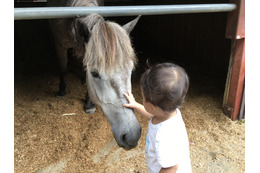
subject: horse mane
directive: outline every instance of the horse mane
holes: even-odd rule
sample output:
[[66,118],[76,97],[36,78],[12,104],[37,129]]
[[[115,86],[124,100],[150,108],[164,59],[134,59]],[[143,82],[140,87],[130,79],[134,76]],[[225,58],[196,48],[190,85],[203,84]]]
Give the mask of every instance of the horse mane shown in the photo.
[[87,20],[88,21],[87,25],[92,25],[91,35],[88,42],[85,47],[85,55],[83,60],[83,64],[87,67],[93,67],[100,71],[104,72],[108,74],[113,70],[117,70],[119,68],[124,69],[128,69],[136,64],[137,60],[134,50],[132,46],[130,38],[126,30],[116,23],[109,21],[105,21],[103,17],[97,14],[93,14],[89,16],[88,15]]
[[98,6],[98,4],[96,0],[71,0],[67,2],[67,6],[78,7],[83,7],[94,6]]

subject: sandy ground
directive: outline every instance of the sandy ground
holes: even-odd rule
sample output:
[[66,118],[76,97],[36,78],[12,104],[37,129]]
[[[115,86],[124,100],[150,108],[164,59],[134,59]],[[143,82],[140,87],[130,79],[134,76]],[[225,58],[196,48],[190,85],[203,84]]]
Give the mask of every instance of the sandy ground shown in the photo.
[[[85,86],[81,85],[81,81],[75,72],[69,73],[67,77],[67,95],[62,98],[56,98],[55,95],[59,83],[57,73],[53,73],[51,68],[38,69],[38,71],[34,74],[27,72],[15,74],[14,107],[14,169],[16,173],[44,173],[49,172],[56,173],[61,172],[70,173],[75,172],[79,173],[84,172],[118,172],[147,173],[144,153],[145,137],[148,121],[142,118],[137,113],[137,117],[142,127],[142,136],[137,147],[129,151],[119,148],[114,140],[110,125],[99,107],[95,114],[85,114],[83,110],[83,104],[86,91]],[[209,81],[203,84],[192,83],[185,102],[181,109],[188,133],[190,145],[190,154],[192,165],[193,173],[237,173],[244,172],[245,168],[245,124],[238,121],[232,121],[224,115],[221,109],[223,91],[218,89],[214,84]],[[137,82],[133,82],[133,92],[137,101],[141,101],[140,89]],[[72,113],[76,115],[65,115]]]

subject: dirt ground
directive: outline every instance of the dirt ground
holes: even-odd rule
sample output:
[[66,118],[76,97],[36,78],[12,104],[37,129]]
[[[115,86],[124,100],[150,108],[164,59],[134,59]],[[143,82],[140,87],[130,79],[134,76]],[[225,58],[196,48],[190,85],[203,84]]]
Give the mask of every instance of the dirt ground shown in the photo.
[[[83,104],[86,91],[86,87],[81,84],[81,80],[76,74],[72,72],[67,75],[67,95],[62,98],[56,98],[55,95],[59,84],[57,73],[53,73],[52,68],[44,68],[40,69],[31,69],[37,71],[33,74],[27,71],[15,75],[14,106],[14,169],[16,173],[43,173],[50,172],[54,173],[63,172],[69,173],[92,172],[118,172],[147,173],[144,153],[145,137],[148,121],[142,118],[137,113],[137,117],[142,127],[142,136],[137,147],[129,151],[119,148],[114,140],[110,125],[99,107],[95,114],[85,114],[83,110]],[[208,81],[206,84],[192,82],[185,103],[181,109],[188,133],[190,145],[190,154],[192,165],[193,173],[237,173],[244,172],[245,168],[245,124],[240,121],[232,121],[224,115],[221,109],[223,90],[219,90],[212,82]],[[133,93],[139,103],[142,100],[138,83],[133,81]]]

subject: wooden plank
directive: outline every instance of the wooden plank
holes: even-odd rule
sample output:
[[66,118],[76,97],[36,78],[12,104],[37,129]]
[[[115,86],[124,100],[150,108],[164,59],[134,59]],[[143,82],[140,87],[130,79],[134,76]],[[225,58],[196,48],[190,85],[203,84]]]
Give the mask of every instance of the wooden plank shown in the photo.
[[[233,67],[233,63],[235,51],[236,40],[234,39],[232,39],[231,42],[231,51],[230,55],[229,64],[227,76],[226,80],[225,89],[223,100],[223,105],[221,106],[225,107],[228,101],[229,93],[230,84],[232,72]],[[227,114],[229,114],[228,112]]]
[[236,40],[236,45],[233,63],[232,66],[232,72],[230,80],[229,87],[226,91],[226,93],[228,89],[228,98],[224,98],[227,99],[223,109],[226,114],[233,120],[234,120],[238,119],[242,96],[244,83],[245,77],[245,39],[238,39],[240,40]]
[[232,44],[230,58],[228,73],[227,75],[225,91],[223,101],[223,110],[227,116],[234,120],[238,119],[240,113],[241,107],[241,103],[242,97],[245,78],[245,0],[230,0],[231,3],[235,3],[237,5],[237,9],[229,14],[228,16],[226,30],[226,38],[230,39],[232,40]]

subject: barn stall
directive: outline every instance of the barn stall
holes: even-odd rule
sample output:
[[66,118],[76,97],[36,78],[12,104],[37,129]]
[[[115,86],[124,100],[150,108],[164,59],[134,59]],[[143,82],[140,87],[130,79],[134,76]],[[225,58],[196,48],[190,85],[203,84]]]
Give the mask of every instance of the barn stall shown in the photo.
[[[14,126],[15,172],[42,172],[50,170],[54,172],[146,172],[146,164],[144,156],[144,142],[148,122],[137,114],[138,119],[143,129],[142,136],[137,147],[129,152],[118,147],[114,139],[109,124],[99,107],[94,115],[85,114],[83,110],[84,95],[87,88],[81,84],[82,72],[79,63],[71,57],[69,61],[69,73],[67,77],[67,95],[63,98],[55,98],[58,87],[58,66],[52,38],[47,20],[21,20],[15,22],[15,105]],[[189,136],[191,157],[193,172],[244,172],[244,154],[245,138],[243,121],[231,121],[223,111],[223,100],[228,99],[227,88],[228,73],[232,77],[230,58],[235,47],[234,39],[225,38],[230,13],[209,13],[142,16],[139,22],[131,35],[139,61],[138,65],[133,74],[133,93],[138,101],[142,100],[138,84],[140,75],[146,67],[145,63],[148,58],[151,64],[166,61],[172,61],[184,67],[190,76],[191,84],[185,103],[181,109]],[[105,1],[105,5],[121,5],[194,4],[194,1],[148,1],[111,1]],[[107,19],[123,24],[133,19],[132,15],[127,17],[107,17]],[[45,6],[45,3],[25,3],[17,2],[15,7],[36,6]],[[214,1],[196,1],[196,3],[217,3]],[[226,0],[220,3],[228,3]],[[232,118],[230,112],[228,116]]]

